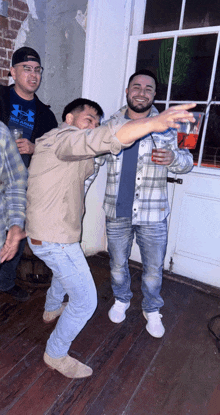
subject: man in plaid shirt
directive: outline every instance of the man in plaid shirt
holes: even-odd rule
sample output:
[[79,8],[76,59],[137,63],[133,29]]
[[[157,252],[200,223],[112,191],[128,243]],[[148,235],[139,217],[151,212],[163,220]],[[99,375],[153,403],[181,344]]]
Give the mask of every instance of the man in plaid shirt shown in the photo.
[[[26,203],[27,173],[27,170],[24,165],[15,142],[12,138],[8,129],[5,124],[0,121],[0,210],[1,214],[0,229],[0,262],[9,261],[13,258],[17,251],[21,239],[25,237],[24,227]],[[1,286],[1,289],[11,295],[17,287],[15,286],[6,291]]]
[[[109,312],[109,317],[112,322],[120,324],[126,317],[125,312],[129,308],[131,299],[133,295],[130,288],[131,279],[129,271],[128,262],[131,251],[134,235],[140,250],[143,266],[142,283],[141,287],[143,295],[142,308],[144,317],[148,322],[146,326],[147,331],[154,337],[158,338],[162,337],[165,331],[159,312],[164,303],[160,293],[162,282],[162,272],[167,243],[167,217],[170,212],[167,193],[167,171],[174,173],[187,173],[193,168],[193,157],[187,149],[179,149],[177,143],[177,134],[175,129],[170,128],[162,133],[154,132],[143,137],[131,147],[122,151],[119,155],[108,154],[97,159],[95,169],[97,174],[98,166],[107,161],[107,182],[103,207],[106,214],[106,225],[111,271],[112,286],[115,302]],[[110,118],[117,123],[126,118],[134,120],[146,117],[153,117],[159,114],[153,103],[156,94],[157,80],[154,74],[147,70],[141,70],[131,75],[126,92],[128,105],[122,108]],[[152,157],[152,149],[158,147],[165,147],[159,149]]]

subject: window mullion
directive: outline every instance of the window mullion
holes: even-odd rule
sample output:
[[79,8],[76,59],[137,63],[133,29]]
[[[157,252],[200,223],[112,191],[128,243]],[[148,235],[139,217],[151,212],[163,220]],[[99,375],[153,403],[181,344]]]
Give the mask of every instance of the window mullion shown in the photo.
[[207,99],[208,104],[206,108],[204,125],[201,140],[199,155],[198,160],[198,167],[200,167],[202,162],[203,152],[205,141],[206,132],[208,123],[210,106],[213,93],[215,78],[216,71],[218,60],[219,51],[220,43],[220,33],[219,31],[216,45],[215,54],[214,58],[212,71],[209,89],[208,100]]
[[169,107],[170,96],[171,94],[172,82],[174,67],[176,51],[177,43],[177,35],[174,36],[174,41],[172,54],[170,70],[168,85],[167,92],[166,109]]
[[186,0],[182,0],[182,5],[181,9],[180,20],[179,29],[181,30],[183,28],[183,24],[185,9]]
[[134,37],[139,41],[146,40],[159,39],[173,37],[177,35],[180,37],[185,36],[202,35],[206,34],[219,33],[220,29],[220,26],[215,26],[211,27],[207,27],[188,29],[182,29],[178,30],[161,32],[131,36]]

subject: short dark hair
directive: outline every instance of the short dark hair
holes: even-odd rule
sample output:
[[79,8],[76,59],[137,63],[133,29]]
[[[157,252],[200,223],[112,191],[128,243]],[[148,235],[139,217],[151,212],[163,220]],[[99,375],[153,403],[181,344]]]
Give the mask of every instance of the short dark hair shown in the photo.
[[152,77],[154,79],[156,86],[156,91],[157,89],[158,83],[156,75],[151,71],[147,69],[143,69],[139,70],[132,74],[129,79],[128,84],[128,88],[130,84],[134,77],[138,76],[139,75],[144,75]]
[[99,104],[95,102],[88,99],[83,98],[79,98],[74,100],[65,106],[62,116],[62,121],[65,121],[66,117],[67,114],[72,112],[73,111],[78,110],[81,112],[85,109],[85,105],[87,105],[93,108],[97,111],[97,115],[99,115],[101,119],[102,116],[103,118],[104,113],[102,109]]

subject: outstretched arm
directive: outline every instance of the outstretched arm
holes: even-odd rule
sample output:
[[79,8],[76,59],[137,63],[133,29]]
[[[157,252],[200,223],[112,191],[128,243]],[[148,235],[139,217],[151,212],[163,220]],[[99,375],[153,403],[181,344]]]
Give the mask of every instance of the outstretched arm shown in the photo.
[[142,119],[129,121],[125,119],[117,123],[112,120],[107,121],[105,124],[93,129],[76,130],[68,126],[62,129],[57,132],[57,148],[55,151],[57,158],[66,161],[70,161],[86,159],[110,152],[116,155],[121,151],[121,149],[130,145],[135,141],[152,132],[162,132],[171,127],[176,129],[180,126],[174,121],[185,121],[190,120],[194,121],[193,114],[186,111],[196,106],[196,104],[186,104],[172,107],[156,116]]
[[178,128],[179,126],[178,121],[183,121],[184,122],[188,120],[193,121],[193,113],[186,111],[193,108],[197,105],[194,103],[189,104],[185,104],[171,107],[158,115],[154,117],[144,118],[136,120],[131,121],[123,125],[120,129],[115,135],[122,144],[129,144],[153,131],[158,132],[162,132],[170,128]]

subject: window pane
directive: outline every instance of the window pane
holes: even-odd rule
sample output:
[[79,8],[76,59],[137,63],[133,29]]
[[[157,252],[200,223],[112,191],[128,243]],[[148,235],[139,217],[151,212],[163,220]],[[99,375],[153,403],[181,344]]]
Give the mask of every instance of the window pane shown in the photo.
[[157,76],[158,82],[158,88],[156,98],[158,100],[165,100],[167,95],[167,88],[169,77],[171,59],[172,53],[173,43],[173,39],[172,38],[168,39],[163,39],[144,41],[139,41],[137,57],[136,70],[144,69],[145,68],[151,70]]
[[212,99],[216,101],[220,101],[220,53],[219,53],[217,65],[215,79],[214,87],[213,92]]
[[[203,116],[202,126],[201,124],[200,132],[198,138],[197,143],[194,149],[190,149],[190,151],[193,155],[194,166],[198,164],[199,153],[201,142],[201,141],[203,130],[205,118]],[[195,111],[197,112],[201,112],[205,113],[206,107],[205,105],[199,104],[195,107]]]
[[178,38],[175,61],[171,94],[171,100],[192,100],[200,101],[207,100],[208,96],[210,80],[216,44],[217,36],[216,34],[211,34],[205,35]]
[[182,0],[147,0],[146,5],[145,16],[144,29],[143,33],[153,33],[166,31],[171,30],[178,30],[179,26]]
[[213,167],[217,168],[216,167],[220,168],[220,141],[219,137],[220,125],[220,106],[218,105],[211,105],[210,110],[208,125],[207,129],[205,142],[202,161],[201,166]]
[[[207,100],[214,56],[217,37],[216,33],[215,34],[204,35],[178,38],[174,68],[171,93],[171,100],[175,100],[179,101],[184,100],[200,101]],[[166,99],[173,45],[173,38],[139,41],[138,48],[136,70],[146,68],[152,70],[157,76],[159,85],[156,100],[162,100]],[[220,72],[220,63],[219,70]]]
[[219,0],[186,0],[185,12],[184,16],[183,29],[205,27],[212,26],[216,26],[220,25],[220,4]]

